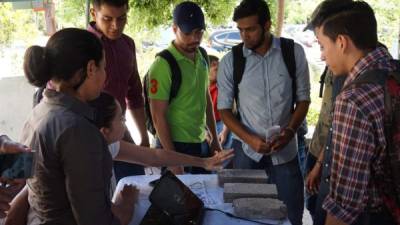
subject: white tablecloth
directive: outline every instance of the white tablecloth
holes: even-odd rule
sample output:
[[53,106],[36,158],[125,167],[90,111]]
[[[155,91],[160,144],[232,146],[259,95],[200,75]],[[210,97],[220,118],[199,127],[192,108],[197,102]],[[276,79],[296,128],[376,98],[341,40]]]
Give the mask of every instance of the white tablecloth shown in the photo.
[[[232,213],[233,211],[232,204],[223,202],[223,188],[219,187],[217,181],[217,175],[178,175],[179,179],[184,183],[203,200],[205,207],[210,208],[223,210],[223,211]],[[133,219],[129,225],[138,225],[142,219],[150,205],[148,197],[152,190],[152,187],[148,185],[149,182],[159,178],[159,175],[146,175],[142,176],[132,176],[121,179],[118,184],[115,193],[119,192],[125,184],[129,184],[136,185],[140,192],[138,202],[135,208]],[[207,210],[203,221],[203,225],[255,225],[255,223],[230,217],[220,212]],[[263,220],[263,222],[274,224],[279,224],[290,225],[290,223],[287,219],[283,221],[269,220]]]

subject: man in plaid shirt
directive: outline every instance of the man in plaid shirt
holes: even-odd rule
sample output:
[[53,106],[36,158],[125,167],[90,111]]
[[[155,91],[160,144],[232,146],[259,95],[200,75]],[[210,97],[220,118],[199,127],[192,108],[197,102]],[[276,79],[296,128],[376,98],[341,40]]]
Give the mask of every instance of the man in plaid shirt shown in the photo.
[[384,88],[377,84],[363,84],[356,87],[348,85],[364,72],[375,69],[380,69],[391,71],[398,69],[398,65],[391,61],[392,58],[385,47],[378,47],[377,32],[377,23],[373,11],[369,5],[362,1],[357,1],[343,11],[328,18],[321,27],[314,29],[321,47],[321,56],[335,76],[346,73],[345,83],[341,93],[337,97],[335,102],[332,126],[332,142],[330,147],[333,152],[330,183],[330,192],[324,202],[323,207],[327,212],[326,225],[353,224],[383,224],[395,224],[390,215],[384,207],[383,202],[375,177],[383,175],[383,160],[385,156],[385,148],[386,144],[384,132]]

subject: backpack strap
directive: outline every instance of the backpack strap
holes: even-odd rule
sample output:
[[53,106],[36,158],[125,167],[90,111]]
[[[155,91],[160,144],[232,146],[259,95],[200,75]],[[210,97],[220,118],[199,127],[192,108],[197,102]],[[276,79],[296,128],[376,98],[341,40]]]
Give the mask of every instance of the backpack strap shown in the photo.
[[166,49],[165,49],[157,54],[157,56],[159,56],[165,59],[167,62],[170,68],[171,74],[171,88],[170,92],[169,103],[175,97],[176,97],[180,87],[182,79],[181,72],[180,68],[174,56]]
[[328,67],[326,65],[325,68],[323,72],[320,77],[320,82],[319,80],[320,86],[319,97],[322,98],[323,96],[323,92],[324,86],[326,75],[328,71]]
[[355,86],[359,86],[363,84],[377,84],[381,85],[384,89],[384,104],[386,116],[385,121],[385,128],[390,128],[393,114],[392,116],[392,111],[391,98],[387,89],[386,82],[389,72],[384,70],[378,69],[373,69],[375,70],[370,70],[365,72],[361,74],[354,80],[345,86],[342,90],[343,91],[347,90]]
[[199,50],[201,54],[205,61],[206,61],[207,67],[209,67],[209,63],[210,65],[207,51],[203,48],[199,46]]
[[294,107],[296,103],[296,94],[297,90],[296,77],[296,66],[294,50],[294,43],[293,39],[290,39],[281,37],[280,40],[281,50],[283,59],[290,76],[292,80],[292,101],[293,105],[292,112],[294,111]]
[[363,73],[358,76],[357,78],[347,85],[347,86],[364,84],[369,83],[384,85],[386,80],[387,74],[388,76],[388,71],[387,71],[376,69],[372,70],[370,70]]
[[238,86],[242,79],[243,75],[245,69],[246,59],[243,55],[243,43],[241,43],[237,45],[232,47],[233,61],[233,71],[234,91],[234,99],[236,103],[237,106],[238,104],[238,93],[239,91]]

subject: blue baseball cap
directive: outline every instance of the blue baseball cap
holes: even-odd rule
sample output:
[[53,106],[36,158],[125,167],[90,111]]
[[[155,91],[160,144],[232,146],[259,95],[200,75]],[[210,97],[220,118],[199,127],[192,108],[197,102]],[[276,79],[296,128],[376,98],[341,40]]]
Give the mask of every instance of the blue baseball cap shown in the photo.
[[173,20],[176,25],[185,33],[189,33],[196,29],[200,28],[201,29],[205,29],[205,26],[204,15],[200,7],[196,4],[192,2],[187,1],[181,3],[176,6],[173,12]]

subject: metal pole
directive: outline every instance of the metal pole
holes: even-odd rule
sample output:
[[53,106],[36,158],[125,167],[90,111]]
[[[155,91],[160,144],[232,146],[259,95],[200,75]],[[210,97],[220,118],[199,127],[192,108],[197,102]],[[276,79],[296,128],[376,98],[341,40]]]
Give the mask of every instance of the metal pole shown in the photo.
[[86,18],[86,28],[88,27],[90,20],[90,0],[86,0],[86,8],[85,12]]

